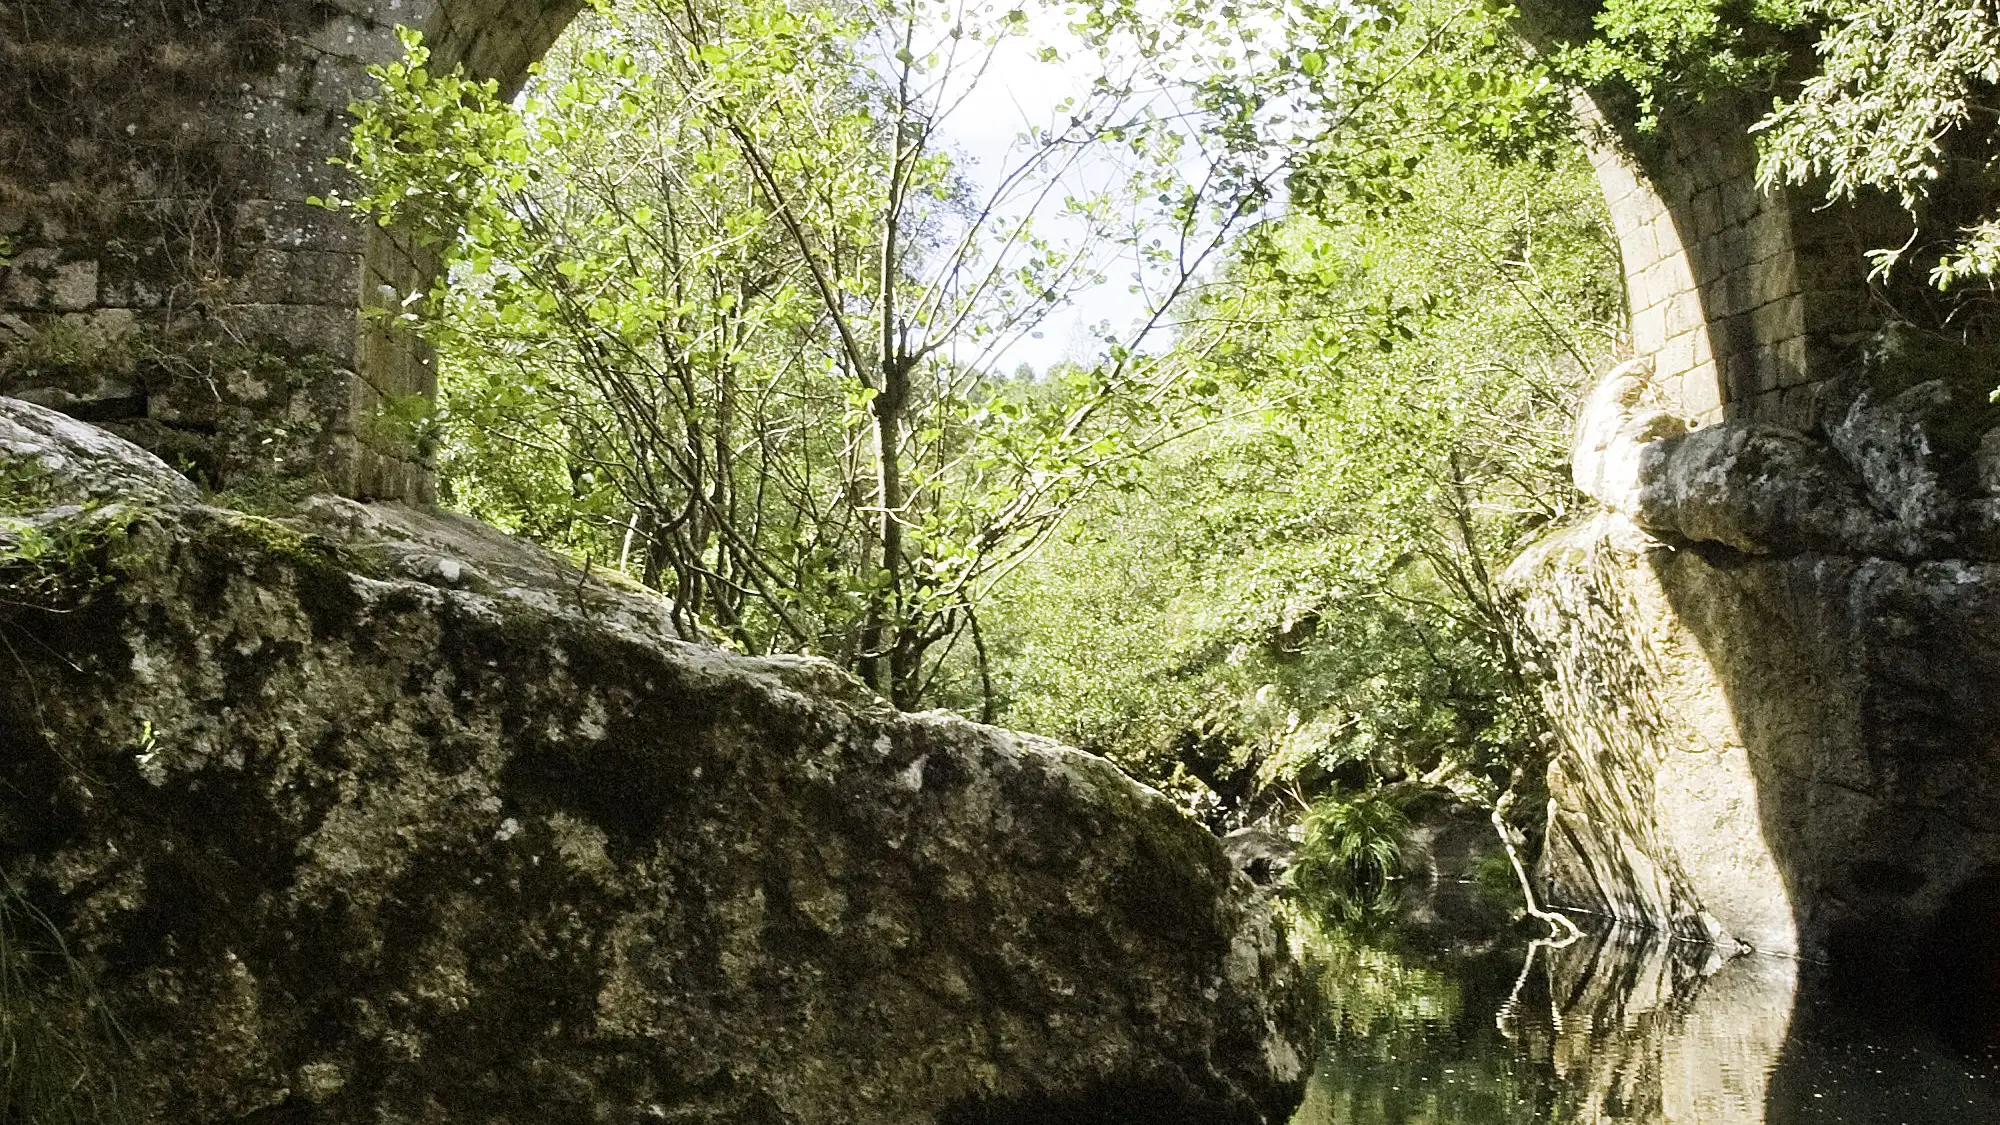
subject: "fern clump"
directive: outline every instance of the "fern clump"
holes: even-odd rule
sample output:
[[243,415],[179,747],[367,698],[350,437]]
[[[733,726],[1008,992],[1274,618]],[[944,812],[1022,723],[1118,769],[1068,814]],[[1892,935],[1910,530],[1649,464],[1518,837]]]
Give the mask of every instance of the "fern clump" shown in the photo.
[[1410,822],[1398,802],[1382,791],[1369,791],[1348,797],[1337,792],[1316,802],[1301,821],[1304,835],[1299,858],[1292,870],[1293,887],[1310,902],[1326,905],[1348,905],[1381,901],[1400,868],[1402,853],[1410,833]]

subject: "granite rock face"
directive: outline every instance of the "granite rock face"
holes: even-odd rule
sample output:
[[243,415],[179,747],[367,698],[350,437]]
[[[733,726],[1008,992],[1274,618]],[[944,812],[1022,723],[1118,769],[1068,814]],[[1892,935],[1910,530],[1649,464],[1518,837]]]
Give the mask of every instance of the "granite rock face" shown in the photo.
[[[75,971],[7,969],[32,992],[45,1033],[97,1046],[143,1121],[316,1123],[679,1122],[749,1123],[1250,1122],[1281,1120],[1301,1078],[1304,1012],[1281,928],[1207,831],[1097,757],[941,714],[899,715],[823,662],[743,658],[670,637],[659,602],[474,525],[439,515],[324,498],[281,521],[203,506],[163,464],[40,408],[0,398],[0,583],[0,865],[10,897],[61,934]],[[129,1051],[92,1032],[98,999],[117,1019]]]
[[1888,341],[1825,401],[1811,432],[1740,421],[1688,433],[1644,409],[1643,368],[1618,371],[1591,403],[1577,456],[1578,484],[1601,504],[1598,513],[1528,550],[1508,574],[1549,677],[1548,698],[1564,737],[1550,780],[1555,802],[1544,869],[1556,902],[1711,941],[1830,960],[1855,970],[1917,971],[1990,1006],[2000,997],[1989,934],[2000,917],[2000,720],[2000,551],[1995,551],[1992,374],[1975,368],[1941,376],[1914,369]]

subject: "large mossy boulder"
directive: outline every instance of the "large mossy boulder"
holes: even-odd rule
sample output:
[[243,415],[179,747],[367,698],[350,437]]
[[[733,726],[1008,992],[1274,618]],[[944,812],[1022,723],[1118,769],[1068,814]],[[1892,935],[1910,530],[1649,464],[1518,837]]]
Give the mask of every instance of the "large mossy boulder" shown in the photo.
[[821,661],[745,658],[673,638],[657,599],[451,516],[322,498],[279,520],[204,505],[185,481],[135,448],[41,408],[0,400],[0,864],[9,941],[7,1036],[56,1042],[44,1053],[142,1122],[687,1122],[742,1123],[1254,1122],[1280,1120],[1302,1076],[1301,1011],[1283,933],[1213,837],[1161,797],[1092,755],[941,714],[900,715]]

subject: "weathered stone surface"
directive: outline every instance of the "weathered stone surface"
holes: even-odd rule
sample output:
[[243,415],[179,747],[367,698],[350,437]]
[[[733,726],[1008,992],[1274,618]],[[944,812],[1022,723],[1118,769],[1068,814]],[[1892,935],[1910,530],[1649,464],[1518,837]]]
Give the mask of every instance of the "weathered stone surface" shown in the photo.
[[1956,402],[1968,389],[1933,380],[1910,389],[1882,408],[1863,391],[1834,428],[1833,440],[1762,422],[1740,421],[1689,431],[1686,423],[1653,404],[1645,360],[1620,366],[1601,382],[1582,411],[1571,466],[1576,485],[1603,507],[1667,538],[1722,546],[1745,554],[1766,555],[1809,550],[1916,558],[1944,552],[1957,526],[1957,504],[1942,494],[1937,458],[1910,403]]
[[18,496],[48,507],[119,501],[142,503],[194,503],[199,491],[154,456],[103,431],[52,411],[23,406],[0,410],[0,466],[5,466],[5,476],[0,478]]
[[[398,26],[423,31],[442,70],[458,65],[512,89],[582,4],[579,0],[15,0],[0,24],[0,392],[74,410],[224,486],[252,473],[315,477],[321,486],[364,498],[426,499],[433,485],[422,442],[380,419],[396,399],[434,392],[428,354],[415,337],[363,323],[360,312],[428,284],[432,264],[391,232],[308,203],[313,195],[353,194],[347,174],[329,159],[347,153],[351,102],[371,94],[368,67],[399,56]],[[79,326],[124,328],[116,343],[80,338]],[[254,395],[230,385],[247,368],[263,384]],[[270,379],[273,367],[297,378]]]
[[[1852,969],[1924,970],[1992,1003],[2000,990],[1977,982],[1993,976],[1952,918],[2000,869],[2000,567],[1978,525],[1986,413],[1964,388],[1987,376],[1891,379],[1869,370],[1861,390],[1815,434],[1733,422],[1684,436],[1606,443],[1598,456],[1635,465],[1626,488],[1595,491],[1606,510],[1526,552],[1508,575],[1550,675],[1548,697],[1565,739],[1550,779],[1555,802],[1545,869],[1558,902],[1699,937],[1835,960]],[[1594,432],[1643,436],[1643,419],[1594,419]]]
[[1258,885],[1278,885],[1296,861],[1299,849],[1298,843],[1282,833],[1260,826],[1248,826],[1231,831],[1222,837],[1222,846],[1231,863]]
[[[136,1048],[127,1083],[143,1120],[299,1122],[1253,1122],[1279,1119],[1303,1070],[1284,934],[1211,835],[1097,757],[947,716],[896,714],[822,661],[744,658],[665,636],[657,601],[471,525],[433,515],[324,499],[296,519],[269,520],[199,505],[162,465],[37,408],[0,399],[8,466],[50,481],[48,495],[89,499],[53,515],[18,489],[0,531],[36,522],[45,550],[0,540],[0,638],[0,872],[56,926]],[[55,973],[37,985],[52,1026],[83,1026],[82,1002]]]
[[[1549,675],[1546,703],[1563,739],[1549,776],[1552,803],[1543,858],[1543,875],[1556,904],[1600,913],[1634,925],[1668,927],[1694,940],[1722,939],[1724,931],[1767,949],[1796,946],[1781,880],[1763,846],[1747,757],[1698,643],[1676,622],[1664,592],[1645,565],[1648,549],[1666,550],[1618,515],[1608,514],[1539,543],[1514,563],[1506,578],[1522,595],[1523,622]],[[1712,900],[1741,901],[1725,922],[1714,921]]]

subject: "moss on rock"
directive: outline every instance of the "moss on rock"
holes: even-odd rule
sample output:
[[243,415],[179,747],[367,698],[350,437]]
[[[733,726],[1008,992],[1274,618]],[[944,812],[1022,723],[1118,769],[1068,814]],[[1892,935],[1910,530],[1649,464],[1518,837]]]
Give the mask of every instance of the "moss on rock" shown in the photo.
[[[141,1104],[150,1121],[276,1118],[313,1123],[671,1120],[870,1123],[1032,1119],[1039,1107],[1099,1107],[1102,1120],[1154,1121],[1162,1098],[1208,1122],[1279,1120],[1298,1086],[1303,1015],[1281,929],[1206,831],[1099,759],[941,714],[899,715],[820,661],[743,658],[673,638],[660,603],[491,532],[435,513],[316,499],[284,519],[219,511],[159,481],[111,555],[113,578],[64,613],[0,613],[19,674],[0,678],[0,866],[56,922],[139,1048]],[[94,438],[0,399],[0,432],[42,433],[38,464],[64,466],[64,495],[87,494]]]

